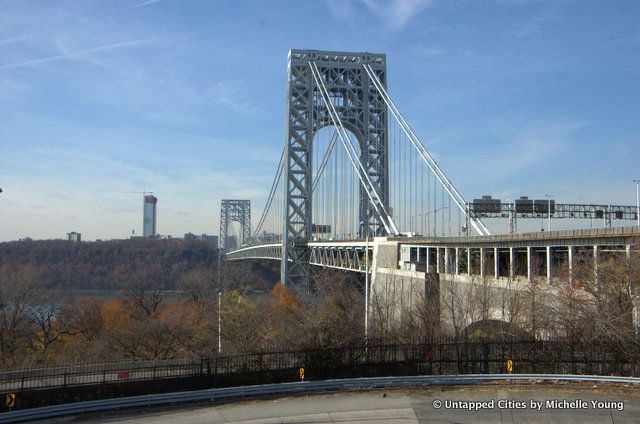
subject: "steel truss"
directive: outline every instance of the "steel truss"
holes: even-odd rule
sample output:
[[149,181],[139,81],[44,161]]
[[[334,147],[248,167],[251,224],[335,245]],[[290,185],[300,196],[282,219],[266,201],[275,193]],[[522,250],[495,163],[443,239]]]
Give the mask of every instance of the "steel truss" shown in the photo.
[[[637,206],[593,204],[560,204],[556,203],[552,205],[551,218],[572,219],[601,219],[605,221],[606,226],[612,226],[612,220],[637,220]],[[526,205],[530,210],[523,212],[517,208],[515,203],[502,202],[490,206],[493,210],[487,212],[485,204],[480,205],[473,203],[469,204],[470,209],[473,216],[479,218],[508,218],[514,221],[517,219],[523,219],[544,218],[548,217],[548,210],[546,202],[543,206],[542,210],[537,210],[541,205]]]
[[[352,271],[365,272],[366,268],[365,252],[366,248],[361,246],[348,247],[342,246],[338,247],[334,246],[328,246],[324,247],[318,246],[310,246],[311,252],[311,256],[310,260],[311,264],[327,267]],[[368,253],[371,254],[371,248]]]
[[221,204],[220,227],[220,238],[219,243],[221,253],[226,250],[226,243],[228,235],[228,228],[231,222],[236,222],[240,223],[242,232],[240,243],[244,245],[248,243],[251,237],[251,200],[239,200],[223,199]]
[[[306,244],[304,248],[310,251],[310,264],[313,265],[359,272],[365,272],[365,267],[366,263],[365,256],[366,247],[360,243],[351,246],[347,244],[335,245],[319,243]],[[251,246],[243,248],[230,252],[225,255],[225,260],[268,259],[280,260],[282,253],[282,244],[267,244],[265,245]],[[369,255],[372,255],[372,247],[369,247]],[[373,263],[370,257],[369,264]]]
[[[387,154],[388,135],[387,130],[387,108],[363,66],[367,63],[382,84],[386,84],[386,56],[382,54],[331,52],[311,50],[291,50],[289,54],[288,74],[285,166],[284,166],[286,194],[284,213],[281,279],[285,284],[303,288],[308,286],[310,279],[310,253],[303,244],[312,238],[313,138],[320,129],[334,124],[319,87],[315,82],[311,66],[316,67],[322,83],[332,100],[336,114],[343,126],[354,134],[358,141],[359,161],[379,198],[382,206],[388,209],[389,191]],[[361,237],[387,234],[385,228],[368,195],[361,183],[359,193],[359,217]]]

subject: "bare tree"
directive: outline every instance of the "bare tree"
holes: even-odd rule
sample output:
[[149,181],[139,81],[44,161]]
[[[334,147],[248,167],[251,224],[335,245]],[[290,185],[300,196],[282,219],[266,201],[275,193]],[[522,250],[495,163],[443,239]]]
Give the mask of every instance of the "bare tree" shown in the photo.
[[27,266],[17,269],[5,265],[0,268],[0,347],[3,365],[14,365],[18,358],[17,354],[21,346],[26,346],[32,331],[31,327],[29,306],[35,291],[36,285],[40,277],[39,271],[35,267]]
[[302,321],[305,334],[300,342],[302,346],[313,347],[344,346],[361,342],[364,337],[364,292],[358,288],[359,282],[355,279],[353,274],[340,270],[323,270],[321,275],[315,275],[313,291],[302,295],[301,300]]
[[436,274],[431,274],[427,273],[425,285],[421,286],[416,284],[412,286],[414,303],[410,314],[405,314],[406,318],[403,321],[404,334],[400,338],[410,343],[436,343],[440,338],[442,333],[439,276]]
[[629,283],[628,267],[621,258],[617,259],[610,259],[605,262],[598,264],[597,280],[588,282],[586,289],[590,296],[591,307],[587,311],[586,318],[593,326],[593,336],[602,340],[607,340],[619,346],[628,345],[636,335],[633,326],[633,301],[628,289]]
[[37,290],[32,297],[29,308],[30,319],[36,327],[36,331],[32,332],[32,346],[34,350],[41,352],[45,358],[51,345],[58,341],[61,336],[67,332],[60,324],[58,317],[64,305],[66,298],[60,291],[54,290]]
[[224,292],[222,300],[221,318],[222,322],[222,329],[221,334],[222,338],[223,350],[226,354],[239,354],[253,352],[259,352],[264,350],[264,340],[265,328],[268,321],[266,316],[267,306],[263,299],[249,296],[246,291],[236,290]]
[[465,328],[471,323],[472,309],[471,301],[472,299],[469,295],[469,289],[468,284],[458,284],[452,276],[440,276],[440,298],[444,327],[453,330],[453,338],[457,341],[462,341],[465,337]]
[[395,273],[388,273],[378,272],[376,278],[376,284],[371,286],[370,313],[370,333],[374,339],[389,341],[398,341],[400,337],[400,318],[401,312],[404,307],[400,285],[400,277]]
[[144,320],[154,315],[158,311],[164,300],[164,286],[160,283],[161,279],[158,275],[159,268],[151,269],[139,269],[132,273],[128,286],[129,288],[124,292],[125,304],[133,313],[133,317],[140,320]]
[[59,317],[60,324],[69,335],[78,337],[87,342],[94,342],[100,339],[103,328],[103,320],[100,311],[102,305],[102,301],[94,297],[82,297],[74,300],[68,303],[60,310]]
[[188,292],[192,301],[199,305],[203,306],[212,304],[217,297],[216,280],[217,276],[215,270],[211,267],[199,267],[191,270],[183,276],[179,283],[179,287],[184,291]]

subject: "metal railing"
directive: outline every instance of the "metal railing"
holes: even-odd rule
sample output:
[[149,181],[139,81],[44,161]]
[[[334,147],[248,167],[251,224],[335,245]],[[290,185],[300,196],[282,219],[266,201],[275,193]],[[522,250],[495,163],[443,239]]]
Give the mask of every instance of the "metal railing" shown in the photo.
[[576,344],[554,341],[526,342],[446,343],[411,345],[392,344],[264,353],[185,360],[78,365],[63,367],[16,370],[0,373],[0,393],[17,393],[16,408],[23,408],[60,403],[153,393],[293,381],[298,379],[299,368],[305,368],[305,380],[408,375],[497,374],[507,373],[506,360],[512,360],[513,372],[536,374],[541,373],[597,375],[640,377],[640,352],[624,352],[607,345],[594,343]]
[[524,374],[497,375],[492,374],[473,375],[411,376],[343,379],[323,381],[270,384],[218,389],[208,389],[175,393],[168,393],[89,401],[35,408],[11,412],[0,413],[0,421],[8,423],[19,422],[92,413],[128,409],[137,409],[169,404],[176,404],[200,401],[226,401],[251,397],[297,395],[308,393],[346,390],[350,391],[389,388],[407,388],[432,386],[476,385],[492,382],[560,381],[577,382],[632,384],[640,384],[640,379],[631,377],[592,376],[584,375]]

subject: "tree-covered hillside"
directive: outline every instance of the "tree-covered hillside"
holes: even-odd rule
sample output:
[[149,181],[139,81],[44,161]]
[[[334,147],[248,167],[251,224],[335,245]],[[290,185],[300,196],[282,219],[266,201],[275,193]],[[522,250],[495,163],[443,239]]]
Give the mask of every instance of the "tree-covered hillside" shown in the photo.
[[[136,286],[153,287],[169,290],[178,289],[183,278],[189,271],[196,269],[217,268],[217,250],[210,244],[204,241],[175,239],[131,239],[79,243],[62,240],[22,241],[0,243],[0,267],[5,266],[18,269],[31,265],[39,271],[40,288],[96,289],[103,290],[121,290]],[[256,283],[264,283],[274,277],[265,269],[256,269]],[[255,263],[244,267],[255,268]]]

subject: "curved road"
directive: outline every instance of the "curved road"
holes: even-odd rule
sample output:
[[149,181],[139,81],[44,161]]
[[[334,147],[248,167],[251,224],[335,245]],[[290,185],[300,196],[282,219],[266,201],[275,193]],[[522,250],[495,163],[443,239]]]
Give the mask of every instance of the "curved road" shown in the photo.
[[213,406],[204,403],[125,412],[116,414],[84,416],[76,422],[125,423],[165,423],[206,424],[337,423],[514,423],[640,423],[640,389],[619,385],[596,388],[590,385],[557,386],[553,385],[513,386],[507,385],[472,387],[373,390],[365,392],[343,392],[282,398],[278,399],[245,401]]

